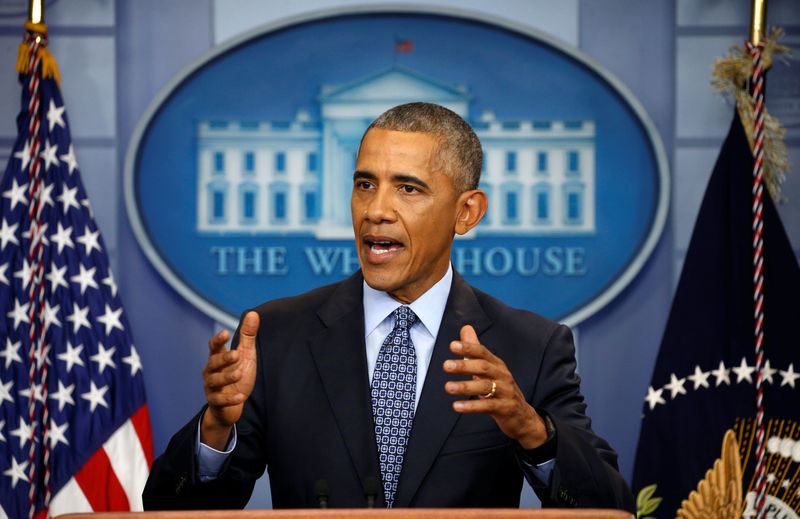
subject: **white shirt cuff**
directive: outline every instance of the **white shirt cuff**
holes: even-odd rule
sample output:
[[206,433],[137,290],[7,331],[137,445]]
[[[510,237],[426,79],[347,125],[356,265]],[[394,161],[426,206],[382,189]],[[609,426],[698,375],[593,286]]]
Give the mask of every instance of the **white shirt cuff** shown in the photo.
[[226,447],[225,451],[220,451],[205,444],[200,441],[200,426],[202,422],[202,417],[198,424],[197,437],[196,445],[197,467],[197,474],[201,482],[206,482],[211,481],[217,478],[223,465],[226,460],[236,447],[237,439],[237,432],[235,424],[233,427],[233,431]]
[[520,459],[522,469],[528,483],[534,488],[549,487],[550,481],[550,477],[556,461],[555,457],[542,463],[535,465],[530,464],[525,461]]

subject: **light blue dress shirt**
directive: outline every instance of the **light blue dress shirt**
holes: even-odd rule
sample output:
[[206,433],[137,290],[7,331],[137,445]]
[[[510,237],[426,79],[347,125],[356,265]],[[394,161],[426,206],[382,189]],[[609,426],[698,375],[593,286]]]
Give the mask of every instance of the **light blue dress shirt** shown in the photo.
[[[453,277],[452,265],[449,265],[445,275],[425,293],[408,305],[418,317],[419,322],[412,327],[409,332],[417,355],[417,380],[415,408],[418,404],[424,382],[429,368],[435,342],[443,316]],[[369,380],[371,380],[382,344],[394,326],[392,312],[402,304],[384,292],[373,289],[363,282],[363,298],[366,352]],[[200,428],[198,424],[197,443],[198,475],[203,482],[215,479],[227,457],[235,448],[237,436],[235,426],[225,451],[219,451],[200,442]],[[538,488],[548,485],[555,459],[536,465],[532,465],[520,460],[526,478],[531,485]]]
[[[444,276],[426,292],[407,306],[418,316],[418,322],[408,330],[417,356],[417,376],[415,408],[418,404],[443,315],[452,282],[452,269],[450,265]],[[371,380],[382,344],[394,327],[393,312],[402,304],[394,299],[385,292],[373,289],[363,282],[363,298],[366,352],[369,380]]]

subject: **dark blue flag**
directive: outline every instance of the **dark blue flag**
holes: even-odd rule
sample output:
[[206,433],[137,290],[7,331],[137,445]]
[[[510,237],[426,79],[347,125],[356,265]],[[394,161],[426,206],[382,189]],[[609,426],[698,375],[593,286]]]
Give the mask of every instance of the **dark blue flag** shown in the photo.
[[31,33],[27,39],[34,57],[32,72],[21,75],[23,108],[17,120],[18,135],[0,186],[0,516],[21,519],[58,515],[69,512],[142,509],[141,493],[152,459],[152,442],[140,362],[109,263],[107,250],[93,216],[80,174],[69,132],[67,113],[56,80],[43,74],[42,60],[53,69],[52,57],[32,43],[46,40],[45,36]]
[[[753,156],[737,113],[715,165],[695,225],[644,406],[633,481],[640,517],[672,518],[721,455],[725,431],[732,430],[737,440],[742,473],[729,470],[725,477],[742,486],[742,503],[732,516],[753,516],[756,410],[751,192]],[[771,198],[764,195],[764,332],[765,336],[764,387],[766,443],[767,517],[789,517],[800,512],[800,325],[800,269]],[[704,489],[709,496],[725,494],[718,479]],[[725,516],[710,503],[705,503],[708,518]],[[696,499],[688,508],[695,507],[704,500]]]

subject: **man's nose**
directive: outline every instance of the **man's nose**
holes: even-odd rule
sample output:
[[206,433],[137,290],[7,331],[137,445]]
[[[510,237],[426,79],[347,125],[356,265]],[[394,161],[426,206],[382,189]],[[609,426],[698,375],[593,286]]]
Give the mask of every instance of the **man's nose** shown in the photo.
[[365,216],[369,221],[377,223],[394,220],[395,216],[394,199],[391,188],[379,187],[369,201],[366,210]]

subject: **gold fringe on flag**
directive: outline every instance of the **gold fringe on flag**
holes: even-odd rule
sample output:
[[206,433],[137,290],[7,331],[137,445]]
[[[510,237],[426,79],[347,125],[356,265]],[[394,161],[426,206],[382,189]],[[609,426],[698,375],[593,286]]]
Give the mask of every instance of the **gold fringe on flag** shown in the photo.
[[[744,46],[732,45],[730,55],[715,60],[712,67],[712,88],[719,94],[735,97],[737,109],[751,148],[753,148],[753,99],[748,89],[748,80],[752,77],[753,61]],[[775,117],[768,113],[765,107],[764,132],[764,157],[763,168],[764,180],[774,202],[785,202],[786,198],[781,191],[781,185],[790,169],[786,145],[784,140],[785,128]],[[792,53],[788,47],[778,44],[777,40],[785,31],[781,28],[775,28],[769,38],[763,41],[762,61],[766,70],[770,67],[774,57],[782,56],[784,60]]]
[[60,86],[60,73],[55,59],[46,47],[47,33],[47,26],[42,23],[34,23],[26,20],[25,27],[28,32],[28,36],[19,46],[16,67],[17,72],[21,74],[27,74],[31,72],[29,69],[32,47],[31,42],[36,38],[41,38],[43,42],[38,49],[37,54],[42,66],[42,78],[53,78]]

